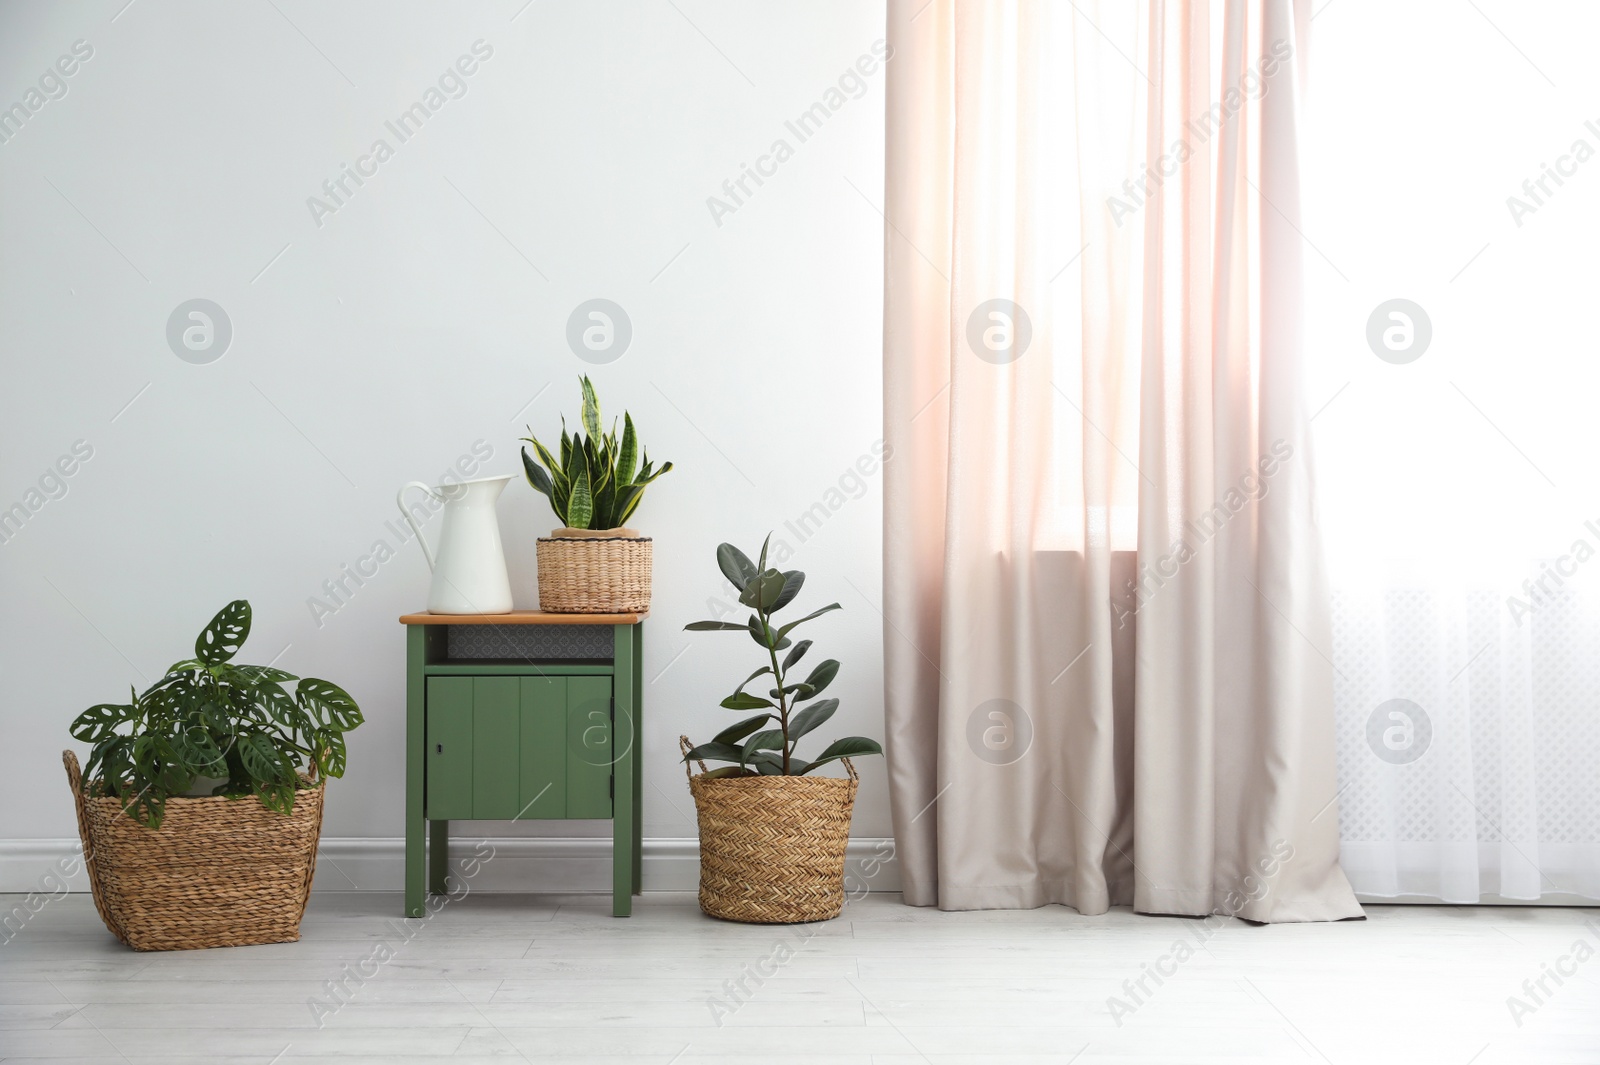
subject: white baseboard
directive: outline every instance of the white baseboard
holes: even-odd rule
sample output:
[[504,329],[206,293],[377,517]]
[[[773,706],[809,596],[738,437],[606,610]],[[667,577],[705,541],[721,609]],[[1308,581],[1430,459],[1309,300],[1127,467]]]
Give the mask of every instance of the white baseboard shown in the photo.
[[[609,838],[464,837],[451,839],[450,854],[452,867],[475,856],[479,865],[472,880],[474,891],[560,893],[611,891],[611,842]],[[403,891],[404,839],[399,837],[321,839],[313,891]],[[62,839],[0,840],[0,893],[59,892],[63,881],[70,892],[90,889],[81,865],[79,839]],[[644,891],[695,891],[698,886],[698,839],[691,838],[648,838],[643,841],[642,874]],[[892,840],[856,837],[848,843],[846,863],[847,886],[852,890],[899,891],[899,870],[883,856],[892,854]]]
[[[464,837],[451,839],[452,867],[475,856],[479,865],[472,884],[477,891],[553,893],[609,892],[611,888],[611,842],[609,838]],[[399,837],[325,837],[321,843],[313,892],[403,891],[404,841]],[[0,893],[60,893],[63,882],[69,891],[88,891],[89,887],[79,859],[80,845],[77,838],[0,840]],[[660,837],[643,840],[642,874],[644,891],[696,891],[698,884],[698,839]],[[899,871],[892,859],[892,839],[851,838],[846,852],[847,890],[900,891]],[[1531,900],[1484,895],[1475,905],[1517,905],[1594,906],[1594,899],[1562,894]],[[1436,898],[1413,895],[1384,897],[1357,893],[1361,903],[1449,905]]]

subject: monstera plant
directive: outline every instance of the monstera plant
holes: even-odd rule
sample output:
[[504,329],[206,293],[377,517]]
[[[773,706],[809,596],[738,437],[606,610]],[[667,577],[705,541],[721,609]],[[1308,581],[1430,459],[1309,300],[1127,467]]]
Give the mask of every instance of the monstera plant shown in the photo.
[[[71,725],[71,736],[94,746],[82,777],[87,795],[117,797],[127,814],[146,827],[160,828],[168,798],[191,794],[198,780],[219,779],[207,793],[238,798],[254,796],[267,808],[287,815],[293,809],[297,789],[313,786],[311,770],[324,777],[342,777],[347,761],[344,733],[362,724],[363,716],[355,701],[340,687],[324,680],[296,676],[270,666],[242,665],[232,661],[250,632],[252,613],[248,601],[236,600],[224,607],[198,635],[192,657],[171,665],[165,676],[124,704],[99,704],[83,712]],[[292,697],[284,686],[297,681]]]
[[592,383],[586,375],[581,380],[583,433],[569,434],[563,417],[558,457],[531,434],[523,440],[537,451],[538,462],[523,447],[521,454],[526,477],[531,486],[548,498],[555,513],[568,530],[608,530],[623,527],[639,505],[646,486],[673,468],[670,461],[655,470],[646,450],[640,448],[631,415],[625,412],[620,443],[614,425],[609,432],[602,433],[599,401]]
[[[728,710],[757,712],[718,733],[710,742],[692,748],[684,758],[733,763],[704,773],[703,780],[748,776],[801,776],[836,759],[882,753],[879,743],[858,735],[833,741],[809,762],[796,754],[799,741],[832,717],[840,704],[838,698],[818,698],[837,676],[841,663],[831,658],[817,663],[801,681],[791,678],[813,644],[809,639],[793,641],[789,635],[801,625],[842,607],[834,602],[788,623],[776,624],[772,617],[793,602],[803,586],[805,574],[797,570],[783,571],[767,567],[768,537],[755,564],[734,545],[723,543],[716,550],[720,570],[739,592],[739,602],[753,611],[746,622],[698,621],[685,626],[691,631],[744,631],[761,649],[768,663],[752,672],[720,705]],[[745,690],[763,677],[772,677],[765,696]]]

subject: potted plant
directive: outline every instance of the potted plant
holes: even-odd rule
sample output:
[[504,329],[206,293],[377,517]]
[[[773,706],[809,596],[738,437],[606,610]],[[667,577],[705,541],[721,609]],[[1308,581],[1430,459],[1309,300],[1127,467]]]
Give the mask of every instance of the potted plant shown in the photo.
[[[747,922],[780,923],[821,920],[836,917],[844,905],[843,866],[858,778],[849,757],[883,753],[877,741],[857,736],[836,740],[809,761],[797,755],[799,741],[832,717],[840,704],[837,698],[816,699],[835,679],[841,663],[830,658],[815,665],[801,682],[790,678],[812,645],[812,640],[791,641],[792,630],[841,606],[834,602],[787,624],[775,625],[771,617],[794,601],[806,578],[802,572],[768,569],[766,543],[756,564],[730,543],[717,548],[718,567],[739,592],[739,601],[753,610],[746,623],[700,620],[686,629],[743,631],[761,648],[767,663],[754,671],[720,705],[726,709],[757,712],[718,733],[710,742],[695,747],[681,737],[684,761],[699,760],[702,772],[688,778],[698,813],[701,858],[700,905],[708,915]],[[836,760],[843,762],[849,779],[809,776],[812,771]],[[766,697],[745,690],[766,675],[773,677]],[[707,771],[705,760],[731,764]]]
[[522,439],[538,453],[538,462],[523,447],[521,454],[528,483],[547,497],[562,526],[536,542],[539,603],[544,611],[570,613],[624,613],[648,610],[651,595],[652,541],[624,524],[640,504],[646,486],[673,468],[669,461],[656,470],[640,446],[631,416],[626,413],[620,443],[615,429],[602,434],[599,399],[587,375],[581,379],[583,405],[581,417],[584,432],[569,435],[563,417],[559,458],[531,435]]
[[[361,710],[344,690],[329,682],[231,661],[250,633],[250,603],[238,599],[225,606],[200,633],[191,658],[172,664],[165,676],[125,704],[98,704],[83,712],[70,726],[73,738],[93,745],[82,775],[74,752],[63,751],[97,909],[110,931],[137,951],[296,941],[314,872],[326,777],[343,776],[347,759],[344,733],[362,724]],[[298,680],[292,696],[283,687]]]

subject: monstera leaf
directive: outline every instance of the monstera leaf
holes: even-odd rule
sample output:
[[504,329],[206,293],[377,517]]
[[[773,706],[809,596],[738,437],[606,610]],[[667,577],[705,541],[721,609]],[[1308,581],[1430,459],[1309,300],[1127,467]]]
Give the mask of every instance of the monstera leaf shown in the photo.
[[[297,676],[270,666],[243,665],[232,661],[249,635],[252,614],[248,601],[236,600],[219,611],[195,641],[195,657],[174,663],[167,674],[123,704],[97,704],[80,713],[69,728],[74,739],[93,745],[82,776],[86,793],[116,797],[129,817],[151,828],[160,828],[168,802],[191,791],[198,776],[225,778],[217,793],[235,797],[254,797],[269,809],[287,814],[292,811],[296,792],[311,776],[336,777],[344,773],[348,757],[344,734],[362,723],[362,712],[346,691],[330,682]],[[292,697],[283,686],[298,681]]]
[[197,638],[195,646],[196,659],[212,665],[228,661],[237,653],[248,636],[251,625],[251,607],[246,600],[235,600],[219,611]]

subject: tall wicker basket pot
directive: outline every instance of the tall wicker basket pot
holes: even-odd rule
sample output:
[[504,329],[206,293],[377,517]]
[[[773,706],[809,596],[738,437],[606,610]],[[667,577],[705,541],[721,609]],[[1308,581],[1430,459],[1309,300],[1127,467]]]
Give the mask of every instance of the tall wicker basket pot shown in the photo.
[[116,798],[85,796],[75,753],[64,751],[63,758],[75,798],[79,829],[96,907],[108,929],[121,941],[138,951],[173,950],[297,941],[313,877],[323,809],[323,783],[298,791],[290,815],[270,811],[254,798],[232,799],[222,797],[168,798],[160,830],[145,828],[125,813]]
[[[771,776],[704,779],[705,765],[699,762],[701,775],[689,774],[689,786],[697,807],[700,842],[699,906],[709,916],[749,923],[794,923],[832,919],[842,911],[844,900],[844,863],[858,776],[849,759],[843,760],[849,779],[803,776]],[[686,737],[679,740],[685,753],[691,748]]]
[[651,598],[652,540],[631,529],[589,530],[561,528],[537,540],[537,573],[540,609],[556,613],[633,613],[648,610]]

